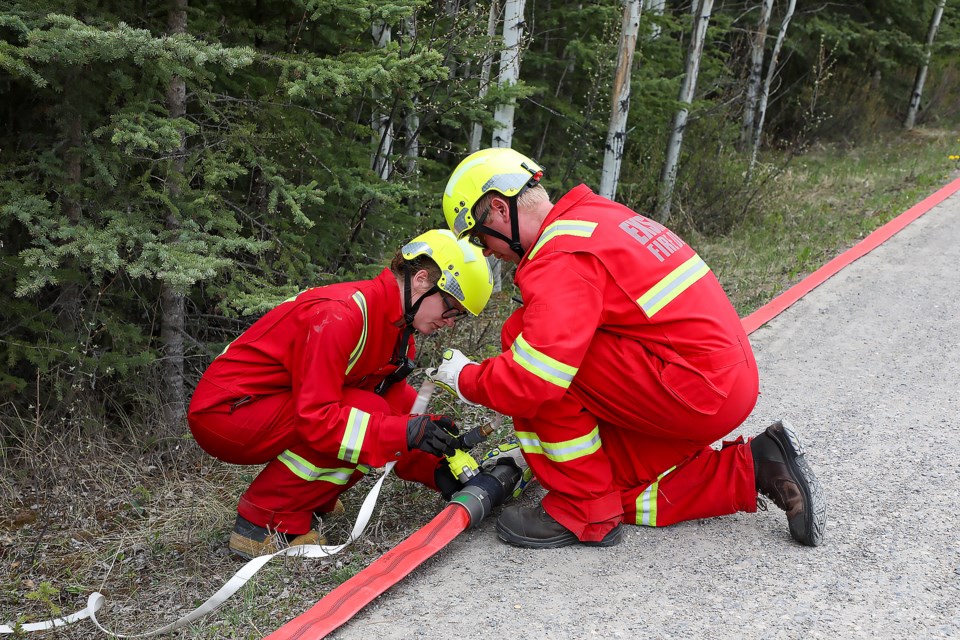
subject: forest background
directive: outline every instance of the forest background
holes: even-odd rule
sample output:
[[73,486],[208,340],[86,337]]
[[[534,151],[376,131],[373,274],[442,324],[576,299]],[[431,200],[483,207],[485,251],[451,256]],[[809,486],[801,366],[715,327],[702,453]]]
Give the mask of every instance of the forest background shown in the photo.
[[[214,356],[267,309],[306,287],[375,275],[406,239],[443,223],[439,196],[452,168],[473,148],[510,145],[546,167],[544,183],[555,198],[581,181],[597,189],[618,143],[614,199],[667,222],[696,247],[717,273],[741,314],[746,314],[941,184],[956,170],[960,148],[960,4],[943,0],[643,2],[625,67],[625,10],[640,2],[529,0],[508,23],[517,3],[474,0],[149,2],[99,2],[0,2],[0,359],[0,558],[10,569],[0,575],[1,622],[73,607],[110,572],[95,559],[126,557],[130,575],[114,570],[115,593],[133,598],[144,586],[135,576],[144,566],[189,565],[176,580],[161,571],[156,581],[181,606],[207,587],[204,558],[222,545],[238,492],[251,473],[208,461],[190,439],[182,416],[194,384]],[[487,314],[436,340],[419,341],[423,366],[444,346],[455,345],[478,357],[495,352],[499,324],[512,308],[509,268],[504,268],[504,287]],[[368,552],[388,546],[436,504],[399,487]],[[364,561],[358,557],[310,579],[335,583]],[[626,118],[619,135],[610,136],[618,103]],[[767,79],[768,103],[758,106],[757,79]],[[123,537],[138,540],[138,555],[123,549]],[[519,64],[515,80],[505,76],[511,64]],[[258,616],[252,603],[240,615]]]

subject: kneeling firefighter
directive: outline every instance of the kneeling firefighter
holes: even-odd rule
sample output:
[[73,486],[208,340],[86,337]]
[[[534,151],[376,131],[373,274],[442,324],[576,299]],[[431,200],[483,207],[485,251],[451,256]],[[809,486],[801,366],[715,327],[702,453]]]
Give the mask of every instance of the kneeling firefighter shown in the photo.
[[228,346],[205,371],[192,397],[188,418],[193,435],[202,449],[226,463],[249,465],[268,463],[239,500],[237,520],[229,542],[230,551],[247,558],[276,551],[281,545],[323,544],[319,531],[313,529],[314,517],[335,510],[339,496],[372,469],[396,459],[395,471],[400,478],[417,481],[448,496],[461,487],[446,467],[442,455],[452,453],[457,429],[449,416],[409,415],[417,393],[404,379],[414,367],[414,333],[431,334],[468,314],[479,315],[492,295],[492,276],[480,249],[444,230],[431,230],[409,241],[376,278],[309,289],[269,311]]

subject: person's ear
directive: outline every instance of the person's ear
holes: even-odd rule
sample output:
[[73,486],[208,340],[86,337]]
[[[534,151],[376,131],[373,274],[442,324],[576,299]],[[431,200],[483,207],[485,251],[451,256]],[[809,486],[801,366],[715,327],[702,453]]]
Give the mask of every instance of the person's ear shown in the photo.
[[432,287],[430,280],[430,276],[427,270],[421,269],[414,274],[412,278],[412,287],[414,295],[422,295]]
[[490,203],[491,209],[491,213],[499,217],[504,221],[508,221],[510,210],[508,201],[501,196],[493,196]]

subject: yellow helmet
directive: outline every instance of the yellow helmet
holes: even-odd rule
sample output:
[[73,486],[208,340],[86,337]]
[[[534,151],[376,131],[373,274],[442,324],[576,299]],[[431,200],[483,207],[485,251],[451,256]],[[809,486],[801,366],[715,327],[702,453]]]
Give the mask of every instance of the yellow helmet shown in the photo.
[[442,199],[443,212],[449,227],[459,239],[477,224],[473,209],[477,201],[488,192],[497,192],[510,199],[515,209],[515,198],[528,188],[538,184],[543,174],[543,169],[531,159],[510,148],[489,148],[471,154],[460,163],[448,180]]
[[421,234],[402,247],[401,252],[404,259],[411,260],[420,255],[427,255],[437,264],[441,272],[437,287],[456,299],[471,313],[476,316],[484,309],[491,296],[493,288],[492,274],[482,251],[465,239],[459,240],[448,230],[433,229]]

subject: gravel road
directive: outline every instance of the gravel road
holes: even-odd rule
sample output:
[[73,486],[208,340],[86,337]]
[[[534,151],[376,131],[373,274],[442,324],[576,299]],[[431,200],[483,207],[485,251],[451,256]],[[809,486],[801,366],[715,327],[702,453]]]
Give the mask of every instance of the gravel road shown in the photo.
[[343,639],[498,637],[510,640],[552,638],[960,638],[960,455],[960,401],[960,274],[960,194],[955,194],[882,246],[838,274],[751,336],[761,374],[761,398],[754,412],[737,433],[752,435],[780,416],[793,422],[828,497],[828,523],[824,545],[811,550],[791,542],[784,515],[771,504],[769,511],[684,523],[661,530],[628,526],[622,545],[611,549],[579,548],[533,551],[512,548],[496,540],[493,517],[466,533],[330,636]]

